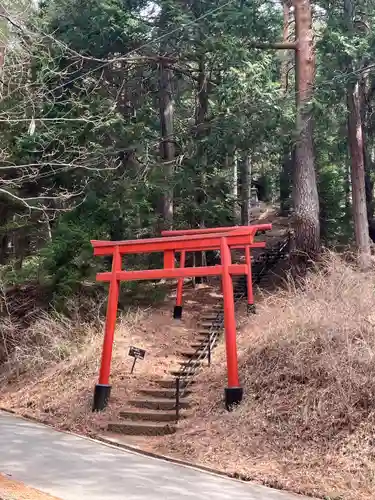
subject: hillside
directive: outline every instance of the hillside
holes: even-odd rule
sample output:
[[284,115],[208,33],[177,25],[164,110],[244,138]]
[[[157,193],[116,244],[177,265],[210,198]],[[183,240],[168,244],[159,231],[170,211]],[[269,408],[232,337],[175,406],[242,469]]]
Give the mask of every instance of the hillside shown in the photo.
[[264,297],[255,316],[239,331],[240,371],[246,395],[244,403],[233,413],[226,413],[217,395],[225,384],[225,353],[223,344],[216,350],[212,369],[202,372],[196,394],[196,416],[182,424],[177,434],[152,444],[155,450],[214,467],[277,487],[331,499],[351,499],[362,500],[374,498],[375,450],[374,434],[375,384],[375,339],[374,294],[375,276],[374,272],[362,273],[351,267],[350,263],[330,253],[320,270],[310,274],[298,289],[291,281],[287,289]]
[[[43,315],[17,337],[16,358],[2,372],[3,391],[0,400],[0,407],[67,429],[219,469],[230,474],[288,490],[330,499],[365,500],[372,498],[375,448],[372,439],[375,399],[374,338],[375,320],[373,316],[375,275],[372,271],[364,273],[357,270],[351,257],[327,253],[322,262],[297,284],[286,275],[282,265],[274,269],[256,290],[257,315],[246,316],[245,300],[236,304],[240,376],[245,395],[243,403],[232,413],[226,413],[222,400],[226,379],[225,347],[222,336],[213,352],[211,367],[205,360],[188,393],[188,397],[178,425],[174,420],[174,375],[186,362],[186,357],[204,337],[203,325],[211,322],[222,301],[219,282],[215,281],[194,288],[188,284],[184,292],[184,309],[182,322],[172,320],[175,292],[175,283],[154,285],[164,287],[165,299],[160,305],[134,308],[120,315],[115,339],[111,381],[113,386],[109,408],[101,414],[91,413],[92,392],[97,379],[103,331],[102,320],[84,324],[63,317]],[[259,238],[266,239],[268,249],[285,237],[289,220],[277,216],[272,208],[263,206],[257,215],[260,222],[273,222],[273,230]],[[132,359],[127,355],[130,344],[146,349],[146,358],[137,363],[134,373],[130,374]]]
[[[110,408],[102,415],[92,415],[91,408],[93,390],[97,381],[103,336],[103,322],[85,323],[59,316],[43,315],[33,324],[21,331],[12,331],[13,339],[17,345],[11,363],[2,365],[0,376],[3,386],[0,398],[0,407],[34,418],[61,428],[85,433],[94,434],[106,427],[108,421],[115,420],[127,401],[133,397],[139,389],[152,382],[167,377],[169,372],[179,366],[179,353],[195,341],[198,322],[202,314],[221,298],[215,294],[215,288],[202,285],[197,289],[187,286],[185,292],[184,315],[182,322],[173,322],[174,291],[169,292],[162,306],[135,308],[120,314],[114,344],[111,376],[112,390]],[[133,374],[130,374],[133,359],[127,355],[131,344],[146,350],[145,360],[137,363]],[[3,333],[10,335],[10,327],[3,323]]]
[[[241,380],[245,391],[244,403],[230,414],[223,410],[222,396],[225,385],[225,349],[222,339],[214,351],[211,367],[204,366],[194,384],[188,418],[179,421],[176,434],[153,437],[107,433],[108,423],[121,420],[120,413],[141,389],[167,379],[178,366],[181,352],[187,349],[195,339],[201,317],[221,300],[214,284],[186,290],[184,317],[181,323],[172,322],[173,291],[168,295],[162,307],[133,311],[121,317],[116,337],[112,377],[113,389],[110,408],[98,416],[90,412],[93,387],[96,381],[103,326],[65,324],[59,328],[47,318],[41,320],[38,328],[55,335],[55,345],[49,346],[48,358],[42,348],[32,355],[24,351],[26,363],[20,373],[2,374],[2,381],[7,383],[0,400],[1,406],[59,427],[113,440],[218,469],[280,488],[331,499],[366,500],[373,498],[374,458],[375,449],[373,440],[375,388],[374,294],[375,274],[358,272],[349,260],[329,253],[320,267],[313,270],[298,286],[291,281],[278,291],[257,293],[257,315],[246,318],[242,305],[238,310],[238,341]],[[131,344],[146,348],[146,359],[138,364],[133,375],[129,374],[131,363],[126,351]],[[51,356],[53,350],[68,350],[64,359],[58,362]]]

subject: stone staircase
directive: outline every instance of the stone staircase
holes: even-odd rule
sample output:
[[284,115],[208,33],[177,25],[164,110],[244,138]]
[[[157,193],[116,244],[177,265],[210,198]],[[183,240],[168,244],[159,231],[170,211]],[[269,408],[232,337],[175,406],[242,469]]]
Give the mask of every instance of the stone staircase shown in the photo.
[[[184,419],[188,418],[191,405],[190,397],[194,383],[194,374],[204,366],[210,365],[211,352],[217,344],[223,331],[224,316],[222,304],[218,304],[202,316],[196,338],[190,349],[180,352],[181,359],[179,369],[171,371],[168,378],[155,381],[153,386],[141,390],[136,397],[128,402],[129,407],[120,413],[121,420],[108,424],[107,430],[113,433],[137,436],[158,436],[176,433],[177,419]],[[259,256],[253,263],[253,283],[262,287],[267,278],[267,272],[275,265],[286,250],[286,246],[282,241]],[[240,301],[246,294],[247,289],[246,276],[236,277],[234,288],[234,294],[235,302]],[[179,378],[179,389],[180,395],[178,417],[176,411],[176,378]]]
[[[183,395],[179,400],[179,419],[186,419],[189,415],[191,389],[194,384],[193,377],[181,377],[184,371],[192,365],[195,373],[203,364],[207,364],[207,359],[197,359],[207,347],[210,331],[218,315],[222,313],[222,306],[214,308],[203,316],[200,324],[200,328],[195,341],[191,346],[191,350],[187,350],[180,353],[181,359],[179,363],[180,368],[170,372],[171,377],[157,381],[154,386],[141,390],[136,398],[127,402],[130,407],[120,413],[120,421],[108,424],[107,430],[114,433],[128,435],[157,436],[175,433],[177,425],[176,402],[176,378],[180,377],[180,390]],[[218,338],[212,344],[212,348],[217,344]]]

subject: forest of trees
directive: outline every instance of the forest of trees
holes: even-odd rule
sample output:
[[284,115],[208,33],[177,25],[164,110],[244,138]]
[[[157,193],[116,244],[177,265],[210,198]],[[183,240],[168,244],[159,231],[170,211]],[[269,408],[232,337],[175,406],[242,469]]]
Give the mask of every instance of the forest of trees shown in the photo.
[[264,200],[280,205],[280,212],[289,215],[294,231],[297,252],[315,258],[322,245],[356,244],[362,268],[371,265],[370,237],[375,231],[374,205],[375,141],[375,5],[373,0],[229,0],[81,0],[47,0],[37,3],[26,0],[10,0],[0,3],[0,171],[0,260],[4,279],[14,281],[47,279],[60,294],[73,293],[78,283],[93,275],[95,265],[89,239],[124,239],[150,236],[170,227],[195,227],[250,223],[249,208],[252,181],[261,184]]

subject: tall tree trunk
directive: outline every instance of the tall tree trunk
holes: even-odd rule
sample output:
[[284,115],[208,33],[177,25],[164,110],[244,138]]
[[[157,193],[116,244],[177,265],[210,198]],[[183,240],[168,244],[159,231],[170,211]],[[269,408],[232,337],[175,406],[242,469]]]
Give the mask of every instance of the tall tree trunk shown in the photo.
[[[208,87],[205,56],[201,55],[199,58],[199,71],[197,85],[196,112],[195,114],[197,149],[197,156],[195,176],[196,189],[195,192],[196,212],[195,225],[199,228],[205,228],[204,206],[206,199],[206,173],[208,160],[207,155],[207,146],[204,140],[208,133],[207,115],[208,111]],[[195,266],[203,266],[206,260],[204,252],[197,252],[195,256]],[[196,278],[196,283],[200,283],[204,281],[202,278]]]
[[[289,142],[284,141],[283,150],[281,157],[281,165],[279,181],[280,207],[280,211],[282,215],[286,215],[289,211],[290,207],[290,202],[292,183],[292,173],[291,146]],[[286,97],[288,88],[288,68],[290,63],[291,57],[289,49],[281,52],[281,91],[284,98]],[[283,43],[288,43],[290,36],[290,19],[291,15],[290,8],[291,7],[290,0],[285,0],[283,3]]]
[[226,171],[228,171],[232,177],[231,186],[233,204],[233,208],[232,212],[234,224],[238,224],[240,217],[239,211],[238,206],[239,208],[238,189],[238,162],[237,157],[235,151],[230,151],[226,156],[225,162],[226,164]]
[[360,110],[359,83],[348,84],[347,96],[348,112],[349,110],[348,121],[348,126],[349,146],[351,158],[351,178],[352,186],[353,216],[356,242],[359,253],[359,262],[362,268],[368,268],[371,263],[371,257],[369,233],[367,214],[365,179],[365,173],[363,147],[363,139]]
[[[3,80],[3,72],[5,64],[6,46],[6,39],[7,27],[8,21],[4,17],[0,17],[0,30],[2,34],[2,39],[0,43],[0,102],[3,98],[3,89],[4,85]],[[6,13],[4,6],[0,3],[0,14],[4,16]]]
[[299,255],[313,258],[317,256],[320,246],[319,202],[314,161],[311,101],[313,94],[315,75],[315,54],[313,40],[311,6],[309,0],[293,0],[295,19],[295,27],[297,48],[296,49],[296,99],[297,115],[296,119],[297,133],[295,152],[293,201],[295,216],[295,246]]
[[345,219],[349,227],[350,222],[352,219],[351,193],[351,168],[349,155],[349,151],[347,151],[345,162],[345,179],[344,183],[345,199]]
[[161,61],[159,65],[159,75],[160,95],[159,99],[160,109],[161,139],[161,154],[163,161],[163,179],[165,182],[162,200],[162,214],[165,228],[171,228],[173,225],[173,181],[175,156],[174,133],[173,122],[174,104],[172,90],[172,75],[171,70],[167,67],[165,63]]
[[375,81],[371,79],[371,75],[368,73],[364,73],[360,82],[360,93],[361,115],[363,138],[363,149],[365,172],[365,184],[367,211],[367,216],[369,228],[369,233],[371,240],[373,237],[375,228],[374,213],[375,208],[374,199],[374,149],[372,145],[374,134],[373,128],[371,124],[373,112],[373,96],[375,89]]
[[348,127],[347,129],[348,121],[340,127],[340,133],[345,139],[345,147],[344,170],[343,188],[345,197],[344,218],[346,228],[350,227],[352,219],[352,207],[351,184],[351,166],[349,146],[347,137],[348,135]]
[[241,225],[250,225],[251,221],[251,164],[251,160],[249,154],[246,154],[240,164],[241,205]]
[[283,149],[282,161],[279,180],[280,202],[280,211],[282,215],[288,215],[290,208],[290,200],[292,188],[292,161],[290,148],[289,144],[286,144]]
[[[3,39],[0,43],[0,103],[3,99],[3,74],[5,62],[6,46],[4,33],[6,33],[6,27],[7,21],[3,18],[1,18],[0,23],[0,27],[3,34]],[[8,234],[2,234],[0,237],[0,264],[6,264],[8,261],[8,253],[9,238]],[[7,207],[7,204],[2,201],[0,203],[0,227],[5,226],[8,220],[9,214]],[[0,14],[4,15],[6,13],[4,6],[0,3]]]
[[22,229],[24,230],[16,231],[13,236],[13,244],[15,263],[15,269],[20,270],[22,269],[23,262],[25,258],[29,252],[30,242],[30,238],[28,232],[26,228]]
[[[162,224],[163,228],[168,229],[172,228],[173,224],[173,181],[175,165],[174,119],[174,105],[172,81],[172,72],[165,60],[161,58],[159,62],[159,99],[160,119],[161,135],[160,152],[163,162],[162,166],[163,172],[162,178],[163,180],[163,191],[160,210],[163,222]],[[160,31],[164,34],[170,23],[168,7],[163,7],[160,19]],[[168,45],[167,41],[164,37],[161,42],[160,51],[162,57],[168,54]]]
[[[360,89],[358,81],[350,81],[347,86],[348,127],[349,148],[351,159],[352,204],[353,206],[353,217],[356,243],[359,254],[359,263],[363,269],[369,268],[371,261],[371,256],[369,230],[367,214],[365,178],[365,169],[363,137],[361,114]],[[350,34],[354,31],[353,21],[354,16],[352,0],[344,0],[344,13],[348,30]],[[347,66],[348,71],[352,71],[354,62],[350,61]]]

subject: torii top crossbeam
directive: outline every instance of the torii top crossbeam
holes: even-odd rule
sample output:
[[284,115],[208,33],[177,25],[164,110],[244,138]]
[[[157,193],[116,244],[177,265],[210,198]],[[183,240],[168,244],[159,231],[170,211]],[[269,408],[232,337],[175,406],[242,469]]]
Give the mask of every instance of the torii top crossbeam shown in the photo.
[[162,236],[170,237],[177,236],[183,236],[203,234],[217,233],[226,232],[239,231],[243,230],[249,233],[254,236],[259,231],[264,231],[272,229],[272,224],[258,224],[260,225],[242,226],[235,226],[212,228],[198,228],[183,230],[165,230],[161,232]]
[[[187,230],[188,234],[166,235],[160,238],[152,238],[140,240],[116,241],[103,241],[93,240],[94,255],[101,256],[112,255],[112,271],[97,274],[97,281],[106,281],[110,283],[102,358],[98,384],[95,389],[93,410],[104,409],[107,404],[111,387],[109,383],[112,352],[118,305],[120,282],[124,281],[169,278],[179,278],[210,275],[221,276],[223,288],[225,332],[227,357],[228,387],[226,391],[226,402],[228,407],[242,399],[242,389],[239,385],[236,340],[236,330],[233,291],[232,275],[247,275],[248,281],[248,291],[251,290],[251,270],[250,247],[265,247],[265,242],[254,242],[255,234],[259,231],[272,229],[270,223],[261,225],[240,227]],[[182,257],[188,251],[205,251],[207,250],[220,250],[221,258],[221,265],[205,267],[184,268],[181,262],[180,268],[175,268],[175,253],[180,252]],[[122,256],[129,254],[154,253],[152,252],[164,252],[164,269],[151,269],[136,271],[129,271],[123,270]],[[230,248],[245,248],[246,264],[232,264]]]
[[203,251],[213,249],[219,249],[222,236],[228,237],[228,246],[233,247],[244,248],[246,244],[255,247],[265,247],[264,242],[255,243],[254,238],[257,231],[264,230],[268,230],[272,228],[272,224],[261,224],[263,225],[226,228],[220,228],[198,229],[187,235],[180,235],[157,238],[152,238],[136,240],[114,241],[91,240],[95,256],[112,255],[116,246],[121,254],[134,254],[173,251],[178,252],[183,251]]

